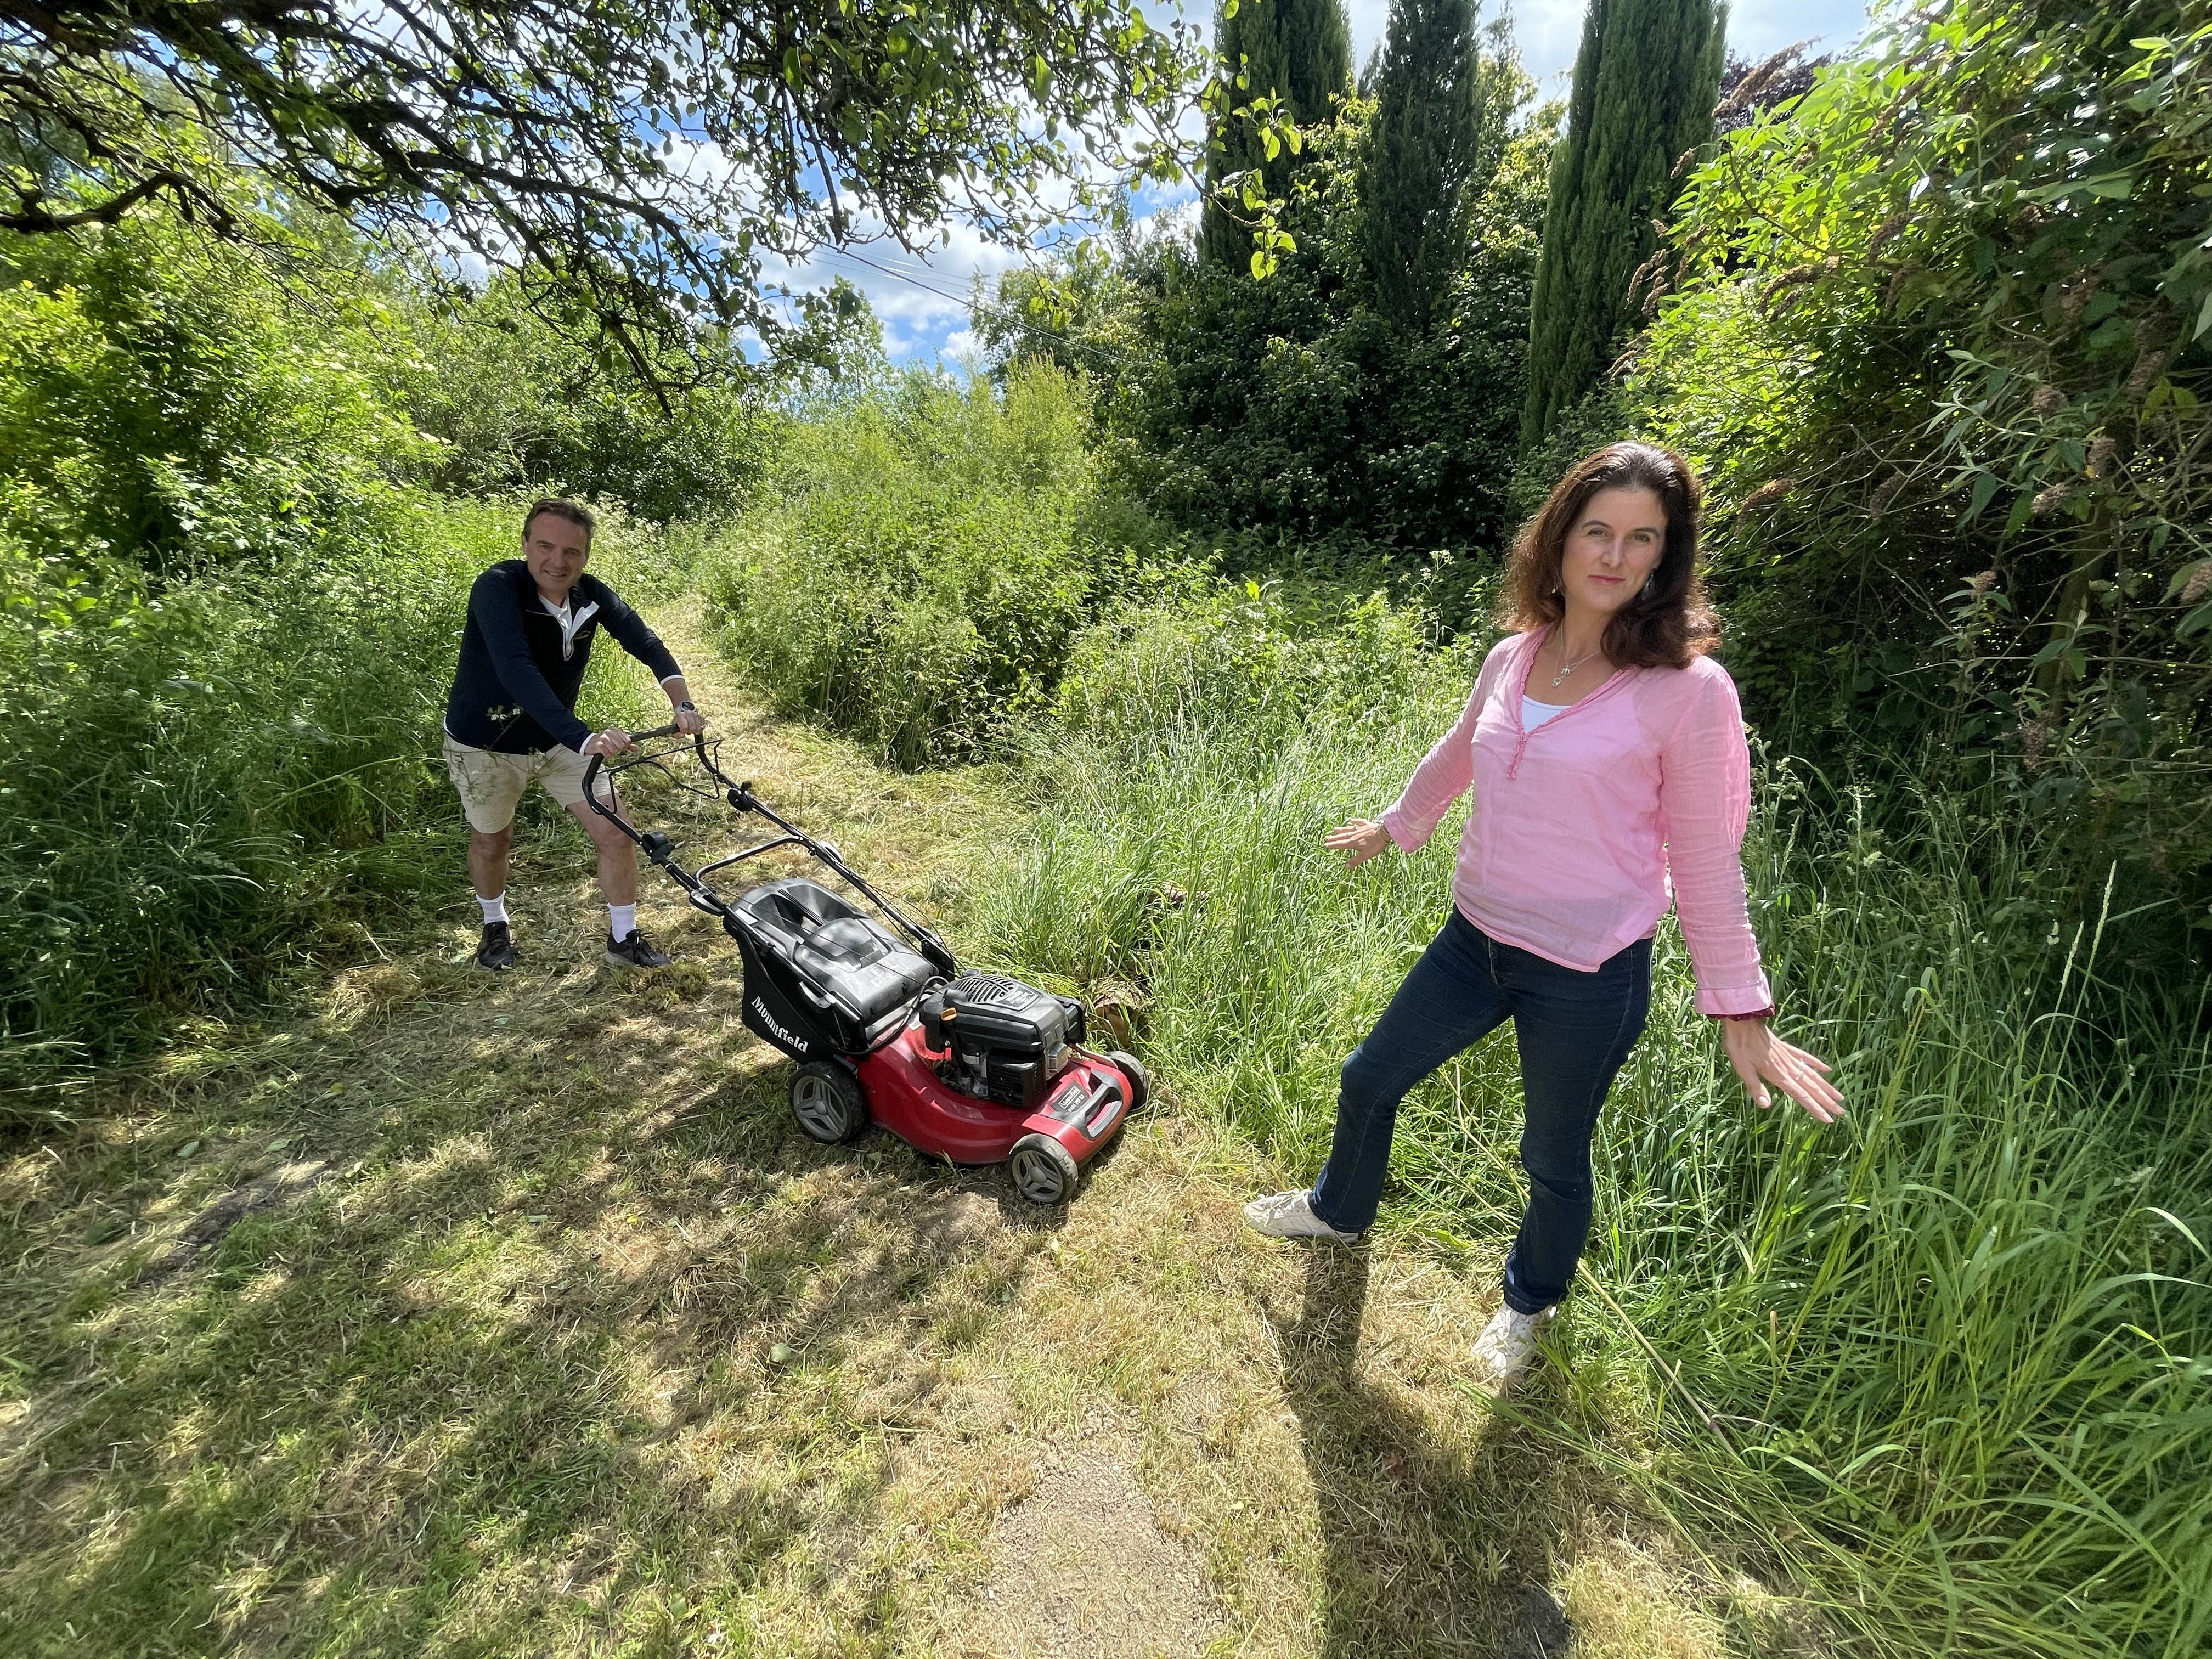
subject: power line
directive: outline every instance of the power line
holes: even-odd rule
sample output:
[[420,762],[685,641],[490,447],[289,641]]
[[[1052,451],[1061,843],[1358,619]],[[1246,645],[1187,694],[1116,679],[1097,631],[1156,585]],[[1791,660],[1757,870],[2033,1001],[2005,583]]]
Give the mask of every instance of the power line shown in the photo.
[[1121,364],[1126,364],[1132,355],[1123,349],[1099,342],[1078,339],[1035,322],[994,302],[957,295],[913,276],[843,247],[826,244],[816,250],[817,254],[848,259],[969,309],[985,311],[1013,326],[1048,337],[1075,350],[1100,353]]

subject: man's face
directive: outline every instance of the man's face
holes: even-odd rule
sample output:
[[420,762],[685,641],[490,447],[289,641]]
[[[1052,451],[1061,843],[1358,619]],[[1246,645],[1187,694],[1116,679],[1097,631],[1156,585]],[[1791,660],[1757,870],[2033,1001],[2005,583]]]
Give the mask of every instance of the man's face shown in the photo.
[[524,537],[524,556],[538,591],[558,602],[565,601],[568,591],[583,571],[589,557],[589,536],[582,526],[553,513],[539,513],[526,524]]

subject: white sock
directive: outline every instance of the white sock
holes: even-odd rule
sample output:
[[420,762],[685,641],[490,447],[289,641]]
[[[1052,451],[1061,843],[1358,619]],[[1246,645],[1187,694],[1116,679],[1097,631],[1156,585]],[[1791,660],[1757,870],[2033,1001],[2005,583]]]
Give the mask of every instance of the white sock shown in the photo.
[[618,943],[626,939],[635,931],[636,904],[633,903],[619,905],[609,904],[611,938]]
[[477,900],[483,914],[483,921],[487,926],[497,922],[507,922],[508,919],[503,892],[488,899],[478,895]]

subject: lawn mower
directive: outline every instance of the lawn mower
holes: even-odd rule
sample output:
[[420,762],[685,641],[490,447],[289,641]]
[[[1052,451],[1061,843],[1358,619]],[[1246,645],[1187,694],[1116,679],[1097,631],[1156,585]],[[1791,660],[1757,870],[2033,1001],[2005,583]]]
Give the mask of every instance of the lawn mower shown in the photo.
[[[799,1128],[821,1143],[847,1143],[875,1122],[925,1154],[968,1166],[1006,1163],[1015,1190],[1032,1203],[1054,1206],[1073,1194],[1082,1169],[1146,1102],[1150,1080],[1133,1055],[1087,1049],[1084,1004],[1001,975],[963,971],[939,936],[906,916],[845,864],[836,847],[805,834],[722,771],[702,734],[657,750],[649,746],[679,734],[670,726],[635,735],[640,750],[611,763],[593,756],[585,778],[585,798],[732,937],[743,960],[743,1023],[797,1063],[788,1095]],[[738,815],[758,814],[778,833],[692,870],[676,858],[680,844],[661,831],[641,830],[624,817],[618,796],[596,788],[602,770],[611,778],[639,766],[654,768],[688,793],[724,799]],[[801,877],[776,878],[727,897],[712,884],[716,875],[781,848],[803,848],[866,900],[896,933],[826,887]]]

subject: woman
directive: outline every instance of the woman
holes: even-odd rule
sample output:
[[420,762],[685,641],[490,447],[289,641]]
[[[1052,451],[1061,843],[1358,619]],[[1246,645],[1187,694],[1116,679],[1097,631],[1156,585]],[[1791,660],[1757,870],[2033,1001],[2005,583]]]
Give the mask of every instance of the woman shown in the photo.
[[1652,933],[1672,895],[1698,983],[1698,1010],[1719,1020],[1728,1058],[1759,1107],[1770,1106],[1771,1084],[1824,1123],[1843,1114],[1825,1062],[1774,1035],[1772,1001],[1747,918],[1740,849],[1749,805],[1749,757],[1733,681],[1708,655],[1718,629],[1705,604],[1698,570],[1700,484],[1680,454],[1642,442],[1620,442],[1587,456],[1562,478],[1514,548],[1506,601],[1515,633],[1488,653],[1464,714],[1430,752],[1382,820],[1353,819],[1324,838],[1355,866],[1394,845],[1410,853],[1425,844],[1450,803],[1473,786],[1474,799],[1457,857],[1452,915],[1345,1066],[1332,1152],[1315,1188],[1254,1200],[1244,1214],[1263,1233],[1350,1242],[1373,1224],[1400,1099],[1444,1061],[1512,1018],[1518,1039],[1526,1107],[1521,1154],[1530,1196],[1504,1272],[1504,1304],[1476,1343],[1475,1358],[1496,1389],[1510,1386],[1534,1357],[1538,1333],[1567,1290],[1591,1224],[1591,1139],[1604,1097],[1644,1027],[1649,1006]]

